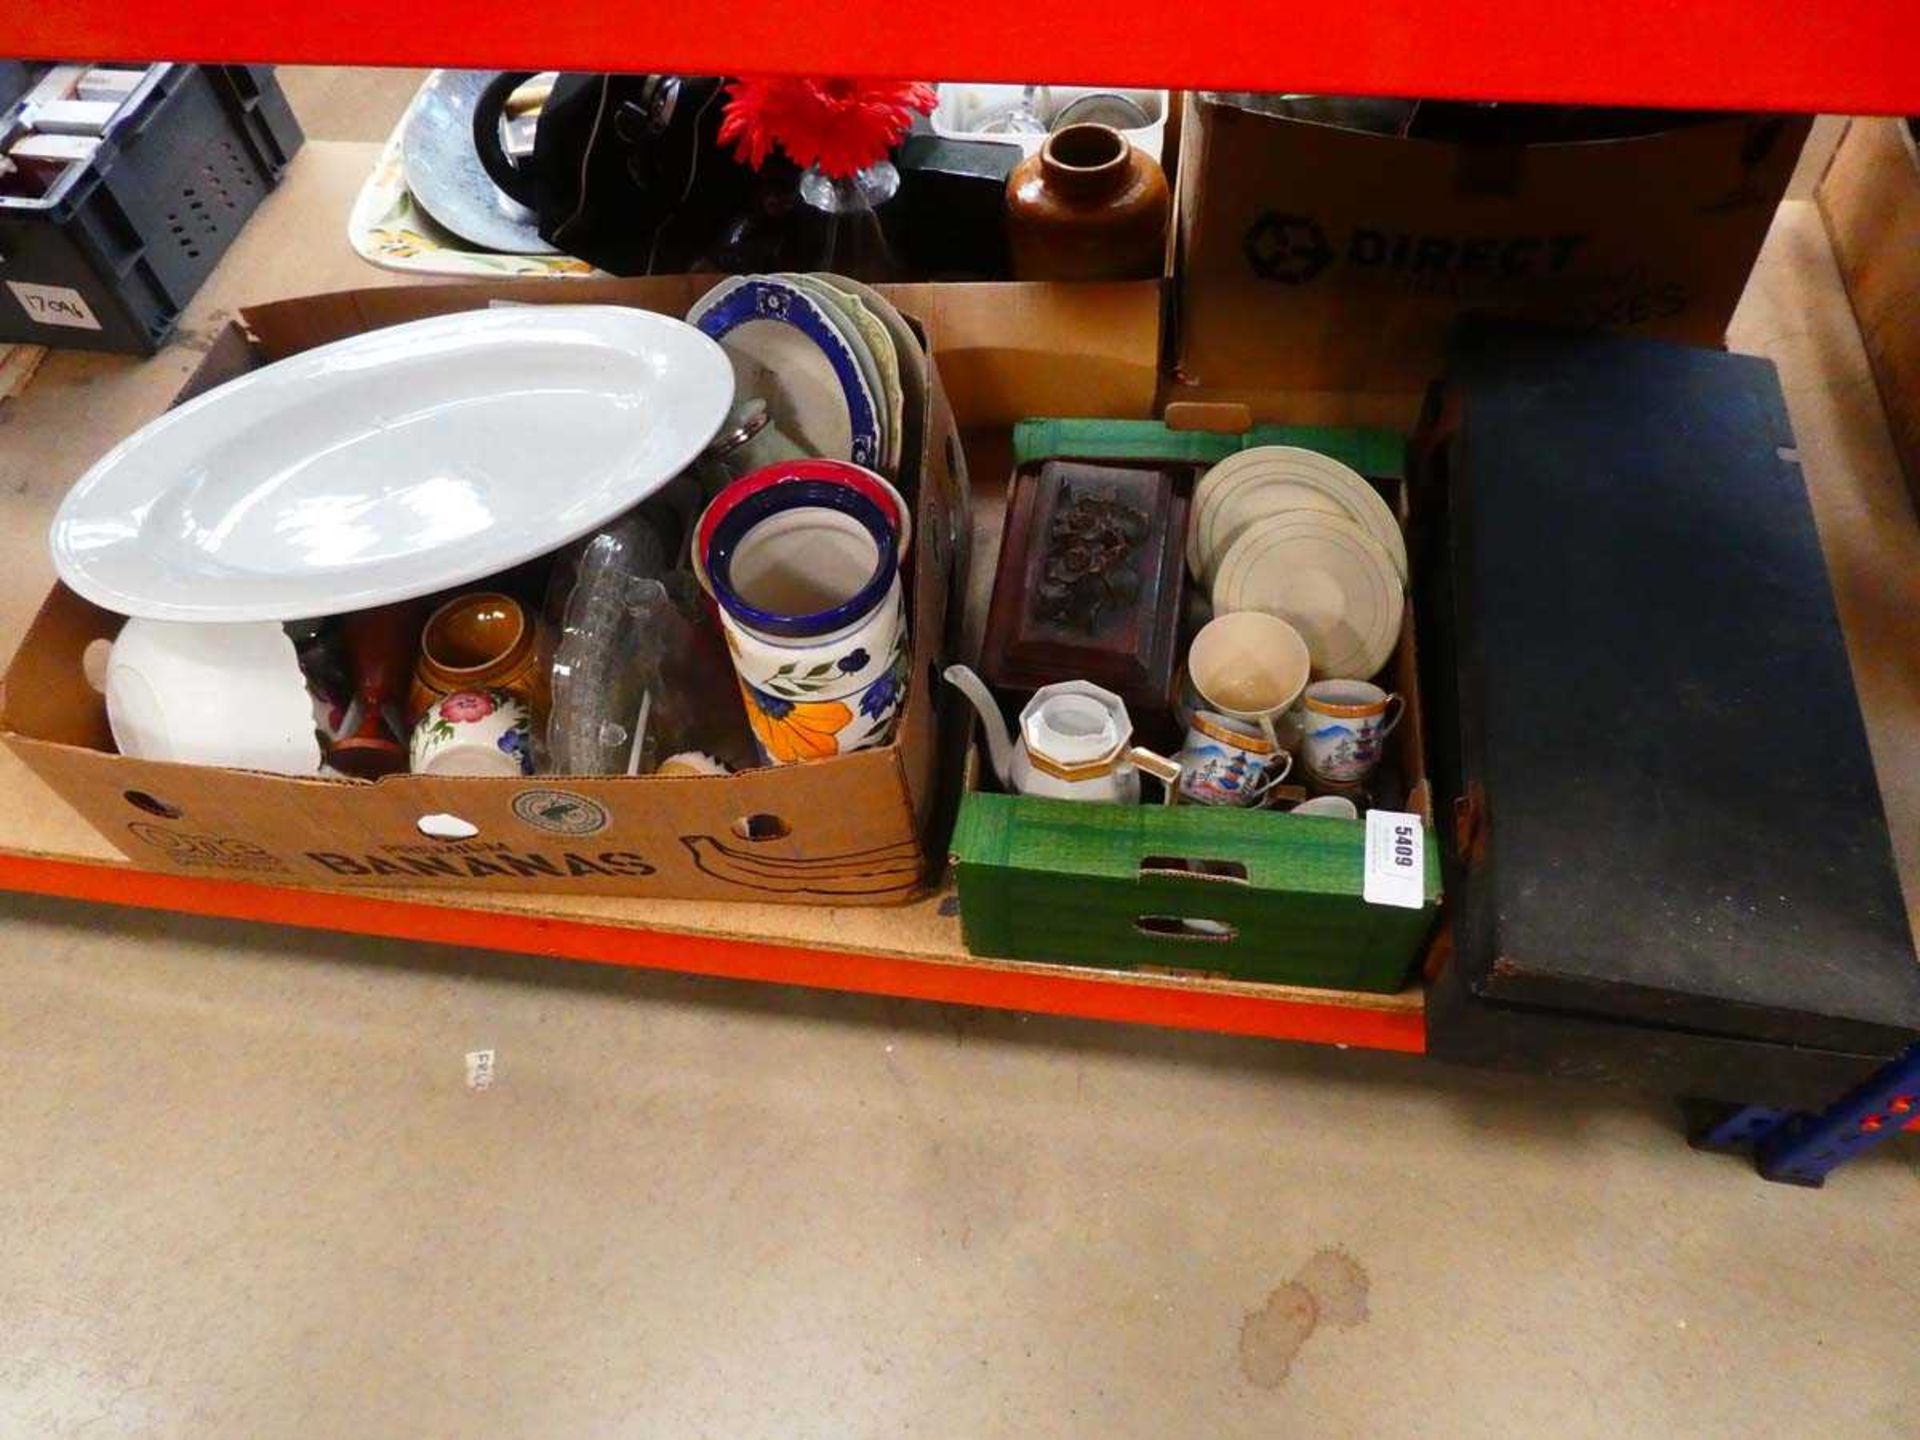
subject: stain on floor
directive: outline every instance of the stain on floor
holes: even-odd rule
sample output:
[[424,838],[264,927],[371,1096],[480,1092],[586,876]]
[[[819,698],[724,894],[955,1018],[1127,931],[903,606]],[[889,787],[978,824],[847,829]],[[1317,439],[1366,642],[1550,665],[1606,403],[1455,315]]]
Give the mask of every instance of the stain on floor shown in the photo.
[[1315,1297],[1321,1321],[1342,1328],[1352,1328],[1365,1323],[1368,1318],[1369,1279],[1366,1272],[1350,1254],[1339,1248],[1328,1248],[1315,1252],[1294,1278]]
[[1346,1330],[1364,1324],[1368,1318],[1369,1278],[1358,1262],[1343,1249],[1322,1248],[1303,1264],[1293,1279],[1272,1291],[1262,1307],[1245,1315],[1239,1337],[1240,1368],[1248,1382],[1262,1389],[1277,1389],[1287,1378],[1297,1356],[1322,1323]]
[[1320,1315],[1314,1296],[1299,1282],[1289,1282],[1272,1291],[1263,1307],[1246,1315],[1240,1334],[1240,1366],[1247,1381],[1263,1389],[1277,1389],[1286,1379],[1296,1356],[1317,1327]]

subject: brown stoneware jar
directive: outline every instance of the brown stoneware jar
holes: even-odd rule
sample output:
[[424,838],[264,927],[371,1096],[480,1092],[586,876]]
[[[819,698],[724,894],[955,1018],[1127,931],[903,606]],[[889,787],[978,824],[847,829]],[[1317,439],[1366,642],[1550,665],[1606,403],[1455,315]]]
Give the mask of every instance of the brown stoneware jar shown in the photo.
[[1016,280],[1087,281],[1156,278],[1162,273],[1170,200],[1168,185],[1159,164],[1131,144],[1117,129],[1098,124],[1075,124],[1049,135],[1039,152],[1023,161],[1009,176],[1007,225]]
[[548,697],[548,684],[537,629],[517,600],[498,593],[476,593],[459,596],[436,609],[424,627],[409,700],[408,721],[412,725],[437,701],[454,692],[494,688],[506,690],[525,700],[537,715],[544,715]]

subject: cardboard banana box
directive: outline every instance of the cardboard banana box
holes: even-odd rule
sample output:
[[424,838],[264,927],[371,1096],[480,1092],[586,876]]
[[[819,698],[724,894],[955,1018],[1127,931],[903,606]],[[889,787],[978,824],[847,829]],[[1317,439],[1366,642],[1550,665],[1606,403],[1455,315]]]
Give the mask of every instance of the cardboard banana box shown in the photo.
[[[56,586],[5,674],[0,738],[134,864],[161,871],[341,887],[410,887],[849,905],[898,904],[922,892],[941,851],[929,842],[941,766],[932,684],[963,549],[955,543],[954,517],[968,514],[955,423],[937,375],[930,375],[926,407],[908,432],[921,442],[903,464],[903,490],[918,495],[909,597],[914,683],[897,737],[890,746],[808,764],[698,777],[538,777],[522,780],[397,775],[373,784],[134,760],[114,753],[101,698],[84,675],[87,648],[116,634],[122,619]],[[447,311],[485,307],[493,298],[577,300],[575,291],[515,284],[442,286],[327,294],[250,309],[215,343],[186,389],[191,394],[250,368],[347,335]],[[601,284],[592,298],[680,314],[712,280],[674,277]],[[448,842],[422,831],[421,820],[451,814],[477,828],[471,839]]]

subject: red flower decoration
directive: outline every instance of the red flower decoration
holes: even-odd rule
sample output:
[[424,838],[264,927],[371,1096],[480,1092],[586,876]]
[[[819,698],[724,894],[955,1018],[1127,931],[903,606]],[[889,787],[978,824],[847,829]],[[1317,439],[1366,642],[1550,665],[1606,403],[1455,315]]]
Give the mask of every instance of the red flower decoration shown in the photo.
[[734,145],[739,159],[758,170],[777,146],[802,168],[815,166],[834,179],[848,178],[883,159],[908,134],[914,115],[931,113],[938,99],[933,86],[918,82],[747,76],[734,80],[727,86],[727,109],[719,133],[720,142]]
[[489,692],[457,692],[446,697],[440,704],[440,712],[443,719],[453,723],[469,723],[481,720],[492,714],[496,707],[493,697]]

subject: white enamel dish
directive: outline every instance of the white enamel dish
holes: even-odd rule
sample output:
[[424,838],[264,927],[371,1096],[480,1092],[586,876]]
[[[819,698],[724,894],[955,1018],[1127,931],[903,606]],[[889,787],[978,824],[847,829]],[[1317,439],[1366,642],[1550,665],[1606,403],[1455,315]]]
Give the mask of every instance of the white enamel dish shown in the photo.
[[120,754],[143,759],[222,766],[296,775],[315,775],[323,764],[314,705],[293,644],[279,624],[188,625],[134,618],[123,626],[108,655],[103,686],[110,729]]
[[238,378],[174,409],[114,448],[75,485],[55,518],[49,539],[57,572],[82,597],[119,613],[187,622],[286,620],[333,614],[417,597],[508,569],[597,529],[668,483],[711,442],[733,401],[732,369],[716,343],[680,320],[620,306],[539,306],[465,312],[384,328],[310,350]]

